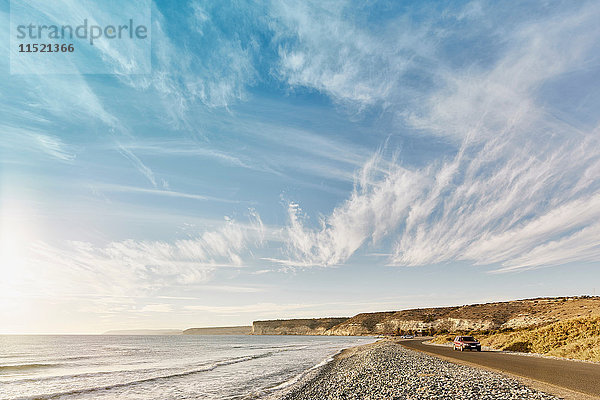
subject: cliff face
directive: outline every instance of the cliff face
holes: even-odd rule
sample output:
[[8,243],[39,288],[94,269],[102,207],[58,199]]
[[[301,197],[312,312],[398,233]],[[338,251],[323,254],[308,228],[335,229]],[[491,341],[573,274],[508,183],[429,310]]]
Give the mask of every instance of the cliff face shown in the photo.
[[449,307],[414,309],[395,312],[366,314],[360,314],[331,329],[327,334],[334,335],[396,334],[403,332],[416,331],[420,330],[425,331],[481,331],[497,329],[514,329],[548,325],[557,321],[585,316],[600,315],[600,298],[545,298]]
[[322,318],[318,319],[304,319],[282,320],[258,321],[253,322],[252,334],[259,335],[323,335],[329,330],[335,326],[344,322],[349,318]]
[[497,328],[499,326],[493,321],[484,319],[458,318],[441,318],[430,321],[426,318],[422,319],[405,319],[401,317],[389,317],[377,323],[372,329],[364,326],[361,322],[352,319],[345,323],[335,327],[327,332],[328,335],[363,335],[382,334],[387,335],[400,334],[405,332],[426,331],[432,330],[437,331],[445,330],[448,331],[459,331],[488,330]]
[[340,318],[264,321],[255,321],[252,334],[339,335],[362,335],[399,334],[418,331],[431,332],[483,331],[497,329],[513,329],[544,326],[559,321],[575,318],[600,316],[600,297],[573,297],[569,298],[544,298],[448,307],[413,309],[393,312],[363,313],[348,319]]

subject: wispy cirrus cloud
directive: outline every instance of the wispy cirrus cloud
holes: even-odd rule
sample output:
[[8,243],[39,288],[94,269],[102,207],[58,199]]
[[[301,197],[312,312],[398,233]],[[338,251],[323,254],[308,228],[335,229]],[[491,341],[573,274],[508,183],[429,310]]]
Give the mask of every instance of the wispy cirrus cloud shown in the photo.
[[[30,246],[30,258],[39,272],[37,282],[52,282],[52,291],[59,291],[65,294],[73,294],[113,296],[139,296],[151,293],[155,294],[164,288],[183,287],[190,287],[208,282],[215,271],[221,268],[239,268],[244,266],[245,258],[249,257],[250,249],[260,245],[263,241],[263,225],[259,215],[251,209],[248,224],[238,224],[232,220],[228,220],[218,229],[204,232],[186,239],[167,241],[127,240],[111,242],[104,245],[97,245],[87,242],[72,241],[59,246],[39,241]],[[216,290],[236,290],[233,288],[217,287]],[[45,289],[36,287],[42,293],[49,289],[45,285]]]
[[206,158],[227,165],[237,166],[245,168],[261,170],[260,168],[249,164],[247,160],[241,159],[238,155],[224,151],[212,148],[207,148],[204,143],[188,139],[178,140],[172,140],[154,141],[146,139],[128,143],[125,145],[128,149],[135,150],[136,153],[154,156],[158,155],[162,156],[191,157]]
[[38,129],[25,129],[17,127],[4,125],[0,127],[3,134],[3,140],[0,146],[10,152],[29,150],[35,152],[42,153],[56,160],[64,162],[72,162],[76,157],[76,153],[72,146],[67,144],[57,136],[46,133]]
[[119,144],[118,147],[119,152],[126,157],[141,174],[146,177],[147,180],[155,187],[157,187],[157,180],[153,171],[147,165],[143,163],[141,159],[128,148],[124,146]]
[[426,58],[433,48],[432,41],[424,37],[428,32],[427,21],[423,21],[423,27],[413,25],[409,18],[404,16],[380,25],[380,32],[374,32],[364,28],[361,11],[356,11],[356,3],[327,1],[321,2],[284,2],[274,3],[271,12],[277,22],[275,29],[280,42],[278,71],[281,77],[293,86],[308,86],[323,92],[340,102],[351,103],[359,108],[376,104],[384,105],[398,88],[397,84],[411,68],[415,68],[414,58]]
[[[344,263],[363,245],[379,246],[384,238],[394,243],[389,263],[395,265],[424,265],[455,260],[468,260],[478,264],[495,264],[504,270],[600,260],[600,247],[596,233],[600,218],[597,212],[597,194],[600,189],[598,122],[573,123],[577,116],[572,116],[567,123],[560,112],[566,105],[560,101],[548,102],[539,94],[582,83],[588,77],[582,72],[597,64],[599,30],[594,21],[600,14],[598,4],[588,3],[580,8],[559,12],[514,30],[497,50],[502,56],[485,67],[477,66],[466,70],[447,68],[435,72],[445,85],[421,98],[421,104],[400,111],[397,117],[404,119],[406,125],[427,134],[453,137],[458,145],[454,153],[423,168],[396,165],[378,169],[379,157],[367,163],[357,177],[356,188],[349,199],[321,220],[321,228],[309,228],[297,203],[289,205],[289,262],[305,265],[327,265]],[[357,76],[338,65],[333,71],[349,79]],[[377,91],[380,101],[395,101],[395,97],[384,91]],[[305,79],[302,83],[323,90],[321,81]],[[304,67],[298,63],[300,71],[314,77],[313,66]],[[347,94],[327,89],[330,94],[343,100]],[[352,62],[356,69],[369,64]],[[369,85],[369,80],[359,80],[357,84]],[[328,65],[317,67],[325,71],[332,67]],[[372,99],[368,96],[363,102],[368,105]]]
[[[68,74],[44,74],[30,73],[15,75],[2,84],[4,93],[11,93],[10,97],[0,99],[13,111],[5,117],[22,127],[37,131],[45,131],[44,135],[37,137],[38,142],[45,148],[47,153],[63,159],[69,156],[60,149],[68,146],[68,141],[56,138],[56,129],[65,129],[72,124],[84,126],[91,132],[100,132],[109,140],[118,140],[132,135],[123,120],[107,106],[107,101],[98,91],[97,81],[83,74],[90,72],[83,70],[79,71],[73,63],[73,72]],[[27,5],[33,22],[39,14],[44,17],[47,24],[54,23],[60,26],[67,21],[75,23],[86,19],[90,25],[99,24],[98,20],[106,22],[114,22],[114,16],[104,7],[95,7],[93,2],[85,3],[68,0],[52,3],[34,1]],[[100,61],[106,64],[107,72],[112,72],[117,76],[138,71],[135,60],[141,58],[144,47],[122,41],[122,47],[110,46],[105,42],[99,42],[89,49],[80,53],[82,57],[90,56],[90,64]],[[119,143],[116,150],[127,159],[153,186],[157,187],[157,179],[152,169],[139,158],[134,152]],[[141,0],[136,0],[122,6],[120,11],[125,15],[139,16],[139,9],[151,3]],[[23,64],[19,71],[44,71],[39,65],[28,65],[33,62],[23,58]],[[9,17],[8,12],[1,12],[0,18],[8,27]],[[17,51],[13,48],[6,48],[6,53]],[[0,45],[8,45],[8,41],[3,41]],[[53,60],[48,59],[51,68]],[[26,18],[27,14],[19,16]]]
[[226,198],[220,198],[212,196],[168,190],[169,189],[150,189],[142,187],[110,184],[95,184],[90,187],[97,193],[100,191],[106,192],[125,193],[133,193],[157,196],[179,198],[189,199],[203,201],[213,201],[227,203],[241,203],[241,201],[233,200]]
[[[174,20],[164,16],[165,12],[172,13],[160,4],[154,4],[152,32],[153,44],[153,73],[149,76],[120,75],[119,79],[129,86],[139,90],[153,89],[161,97],[162,103],[171,123],[190,130],[196,129],[190,119],[190,109],[199,103],[209,108],[226,108],[244,99],[248,88],[256,81],[258,75],[255,63],[259,51],[257,33],[248,21],[259,21],[258,16],[254,19],[247,16],[258,11],[252,7],[233,8],[221,2],[205,2],[191,1],[181,4],[181,14]],[[239,30],[237,37],[233,39],[229,30],[223,28],[231,25]],[[239,22],[239,18],[244,18],[244,23]]]
[[74,159],[75,155],[67,149],[68,148],[60,139],[50,135],[40,134],[34,134],[33,137],[40,147],[41,147],[42,151],[55,158],[64,161],[70,161]]

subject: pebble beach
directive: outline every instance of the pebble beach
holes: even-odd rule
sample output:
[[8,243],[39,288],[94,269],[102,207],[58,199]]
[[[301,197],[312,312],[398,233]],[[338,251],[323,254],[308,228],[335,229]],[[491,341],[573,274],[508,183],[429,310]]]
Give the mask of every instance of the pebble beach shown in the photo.
[[388,400],[447,399],[481,400],[490,399],[559,399],[554,396],[530,388],[517,381],[500,374],[481,369],[451,363],[438,358],[405,348],[391,340],[383,340],[378,342],[345,350],[320,369],[312,372],[292,386],[272,395],[268,399],[293,400],[315,400],[384,399]]

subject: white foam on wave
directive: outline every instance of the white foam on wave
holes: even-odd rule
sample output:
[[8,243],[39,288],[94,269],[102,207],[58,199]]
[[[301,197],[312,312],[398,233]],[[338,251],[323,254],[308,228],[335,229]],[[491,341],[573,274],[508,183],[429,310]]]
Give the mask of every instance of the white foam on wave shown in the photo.
[[18,398],[14,400],[49,400],[66,396],[85,394],[131,386],[161,380],[187,376],[204,372],[209,372],[219,367],[243,362],[269,356],[273,352],[269,352],[258,355],[239,357],[215,362],[211,363],[205,367],[167,375],[161,375],[120,383],[108,385],[83,388],[74,390],[51,393]]

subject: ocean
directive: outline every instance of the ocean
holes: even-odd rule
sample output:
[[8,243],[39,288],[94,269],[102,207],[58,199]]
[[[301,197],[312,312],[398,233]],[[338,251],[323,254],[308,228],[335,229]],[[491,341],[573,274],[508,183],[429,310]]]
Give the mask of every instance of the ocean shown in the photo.
[[83,399],[114,400],[247,399],[259,398],[292,383],[308,370],[322,364],[344,348],[373,342],[375,338],[363,337],[308,336],[169,336],[43,335],[19,336],[0,336],[0,400],[35,399],[79,400]]

